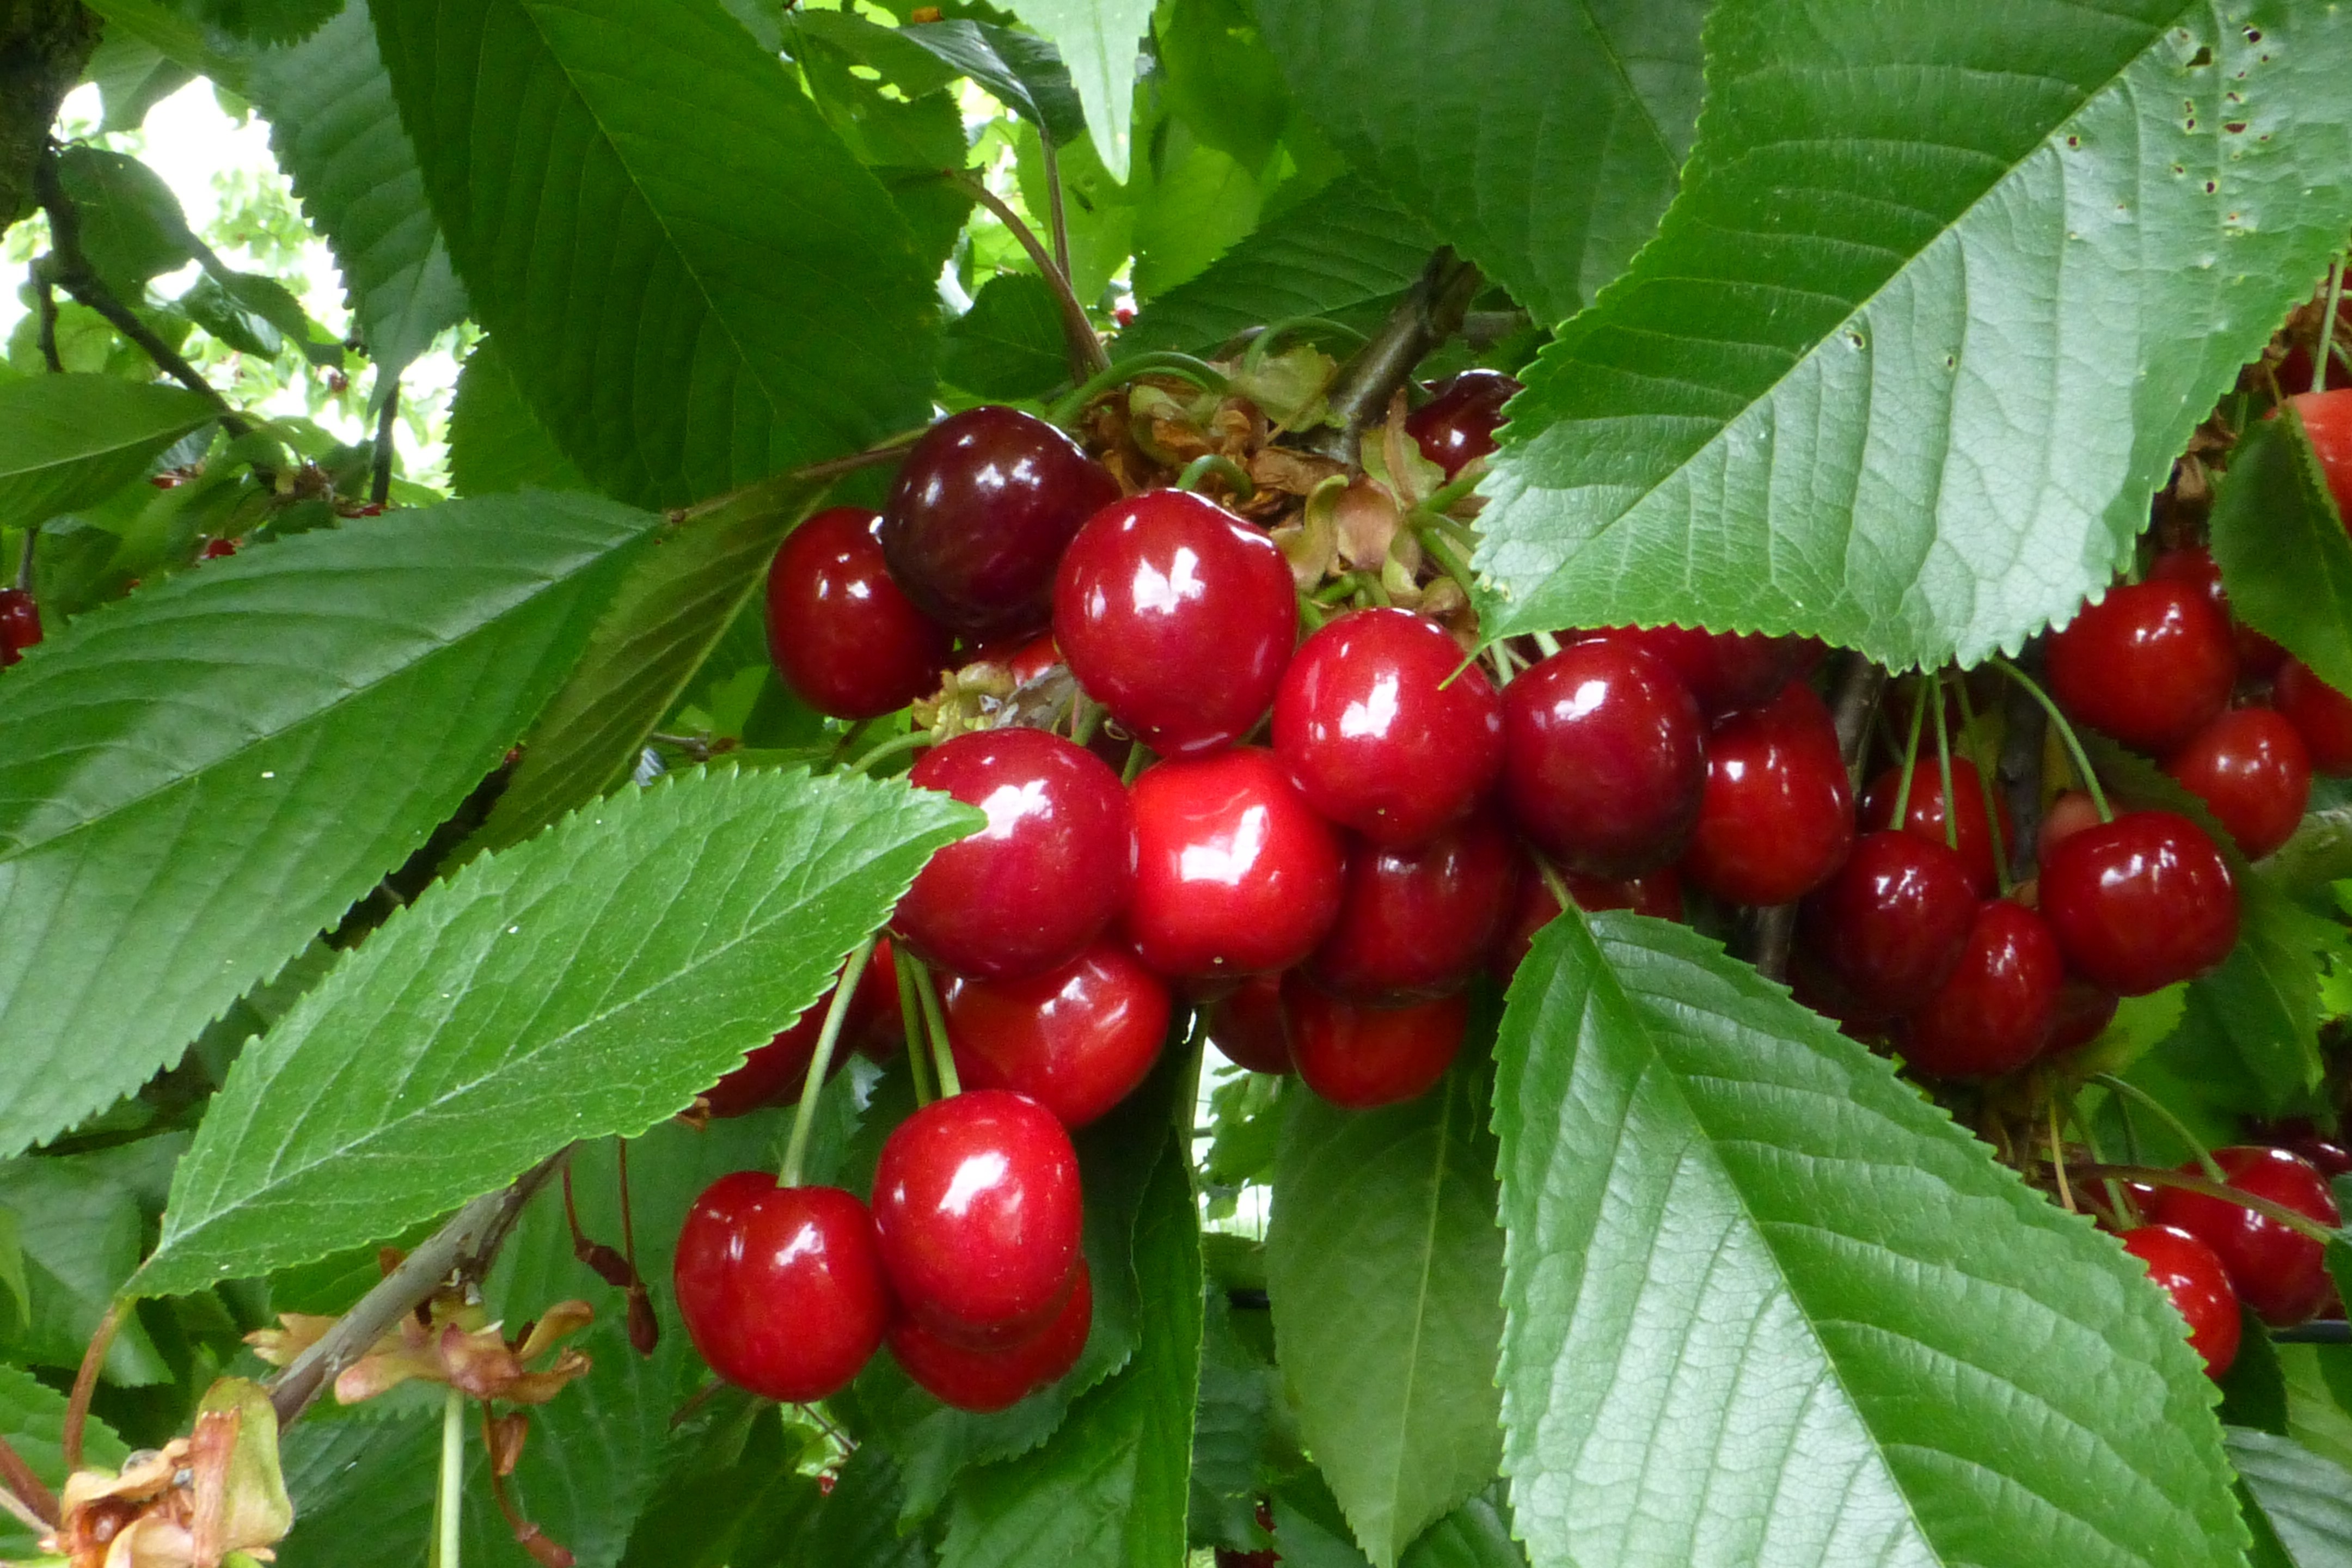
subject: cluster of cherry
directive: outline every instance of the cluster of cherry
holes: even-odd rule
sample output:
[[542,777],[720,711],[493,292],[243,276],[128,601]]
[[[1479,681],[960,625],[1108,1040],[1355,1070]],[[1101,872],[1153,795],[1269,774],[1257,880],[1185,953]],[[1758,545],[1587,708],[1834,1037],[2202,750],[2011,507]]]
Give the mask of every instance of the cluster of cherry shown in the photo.
[[19,662],[25,649],[42,642],[44,634],[41,617],[36,602],[29,592],[21,588],[0,588],[0,668]]

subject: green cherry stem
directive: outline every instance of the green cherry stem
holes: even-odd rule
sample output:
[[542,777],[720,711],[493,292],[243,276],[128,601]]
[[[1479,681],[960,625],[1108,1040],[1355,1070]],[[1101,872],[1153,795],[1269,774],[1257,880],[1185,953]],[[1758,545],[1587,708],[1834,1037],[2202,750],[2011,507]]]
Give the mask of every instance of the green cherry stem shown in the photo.
[[961,1089],[936,985],[928,967],[918,961],[914,968],[915,983],[930,1040],[933,1064],[936,1068],[941,1098],[950,1098],[961,1093]]
[[810,1063],[784,1156],[780,1184],[788,1188],[800,1185],[806,1150],[815,1120],[815,1110],[831,1060],[851,1005],[857,986],[874,950],[876,938],[870,935],[850,952],[837,981]]
[[1945,818],[1945,836],[1948,848],[1958,851],[1958,814],[1950,742],[1943,705],[1943,684],[1939,676],[1929,681],[1927,696],[1931,697]]
[[2211,1182],[2218,1184],[2224,1182],[2225,1174],[2202,1142],[2167,1107],[2147,1091],[2113,1074],[2100,1073],[2094,1075],[2091,1080],[2112,1092],[2125,1096],[2145,1107],[2168,1126],[2184,1145],[2191,1150],[2199,1164]]
[[1445,573],[1468,595],[1475,589],[1474,574],[1446,533],[1426,519],[1415,519],[1412,525],[1414,536]]
[[2103,823],[2114,821],[2114,814],[2076,732],[2056,703],[2038,683],[2007,658],[1996,654],[1987,661],[2023,689],[2046,712],[2060,734]]
[[[2056,1101],[2063,1105],[2066,1119],[2074,1128],[2093,1163],[2098,1164],[2105,1163],[2092,1121],[2083,1115],[2077,1099],[2072,1093],[2061,1093]],[[2119,1222],[2128,1222],[2138,1217],[2121,1183],[2114,1177],[2103,1178],[2108,1206]]]
[[1549,631],[1538,631],[1531,634],[1531,637],[1540,653],[1547,658],[1555,656],[1561,651],[1561,646],[1556,637]]
[[926,1026],[912,972],[918,961],[899,949],[894,949],[894,967],[900,1001],[902,1026],[912,1085],[918,1105],[927,1105],[938,1097],[930,1074],[928,1056]]
[[441,1453],[436,1500],[433,1568],[461,1568],[465,1408],[467,1396],[453,1384],[445,1393]]
[[1915,698],[1915,706],[1904,751],[1895,799],[1894,826],[1906,830],[1909,818],[1909,804],[1925,715],[1925,700]]
[[1256,486],[1245,469],[1233,458],[1217,453],[1206,453],[1191,460],[1180,473],[1174,487],[1181,490],[1197,493],[1204,481],[1213,475],[1224,481],[1238,501],[1245,503],[1256,495]]
[[1149,762],[1150,754],[1148,749],[1140,740],[1131,742],[1129,754],[1121,774],[1121,785],[1131,784]]
[[1153,351],[1126,358],[1098,373],[1052,405],[1047,416],[1049,422],[1065,427],[1098,395],[1150,374],[1171,374],[1189,381],[1209,392],[1222,395],[1230,391],[1230,380],[1212,365],[1194,356],[1171,351]]
[[857,773],[867,773],[873,766],[893,756],[927,748],[935,742],[935,734],[927,731],[915,731],[904,735],[896,736],[874,747],[848,765],[846,771]]
[[2231,1186],[2224,1182],[2161,1167],[2133,1165],[2077,1164],[2077,1171],[2091,1177],[2140,1182],[2151,1185],[2188,1191],[2242,1207],[2273,1220],[2326,1247],[2338,1238],[2338,1232],[2322,1223],[2284,1205]]
[[2313,357],[2314,372],[2310,391],[2315,394],[2326,390],[2328,369],[2335,352],[2335,324],[2343,293],[2347,255],[2339,251],[2331,265],[2325,310],[2318,328],[2318,339]]
[[2000,892],[2006,898],[2012,887],[2007,847],[1992,780],[1993,767],[1986,754],[1983,737],[1977,725],[1966,675],[1962,672],[1956,685],[1961,713],[1963,730],[1979,778],[1979,789],[1986,816]]

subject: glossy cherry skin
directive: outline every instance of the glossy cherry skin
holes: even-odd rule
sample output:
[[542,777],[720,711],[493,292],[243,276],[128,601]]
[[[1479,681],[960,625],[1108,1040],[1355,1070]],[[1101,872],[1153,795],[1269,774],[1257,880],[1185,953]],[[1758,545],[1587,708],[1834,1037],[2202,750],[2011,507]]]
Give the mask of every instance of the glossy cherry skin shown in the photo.
[[1064,1306],[1078,1266],[1083,1217],[1078,1166],[1066,1131],[1047,1108],[1010,1090],[968,1090],[917,1110],[887,1138],[876,1168],[873,1211],[883,1268],[902,1307],[937,1334],[971,1349],[1003,1348],[1041,1331]]
[[2044,814],[2037,833],[2037,861],[2046,861],[2058,845],[2080,831],[2097,826],[2101,820],[2097,805],[2087,793],[2080,790],[2064,790],[2055,797]]
[[908,451],[886,501],[880,540],[891,574],[918,607],[940,625],[970,636],[1040,629],[1049,620],[1055,572],[1065,549],[1085,521],[1120,495],[1117,480],[1061,430],[1030,415],[991,405],[951,415],[932,426]]
[[1406,610],[1382,608],[1349,612],[1334,618],[1301,644],[1278,685],[1273,712],[1272,746],[1311,805],[1322,816],[1385,846],[1416,845],[1466,816],[1493,784],[1503,764],[1503,704],[1476,664],[1467,666],[1452,636],[1433,622]]
[[[1979,897],[1990,897],[1998,887],[1993,838],[1984,803],[1985,795],[1978,770],[1969,760],[1955,757],[1952,765],[1957,847]],[[1940,844],[1947,841],[1947,811],[1940,765],[1933,756],[1921,755],[1916,763],[1902,830]],[[1864,789],[1860,812],[1860,826],[1868,832],[1895,826],[1895,803],[1902,778],[1898,764],[1884,771]],[[1997,802],[2004,846],[2014,842],[2013,826],[2005,803]]]
[[1884,831],[1862,836],[1839,870],[1803,901],[1799,929],[1814,958],[1865,1010],[1900,1013],[1928,1000],[1949,975],[1976,920],[1979,900],[1968,866],[1958,854],[1940,842],[1902,832]]
[[1160,763],[1139,775],[1131,789],[1139,847],[1135,889],[1125,914],[1125,930],[1139,958],[1160,973],[1178,979],[1210,979],[1280,971],[1303,961],[1329,931],[1339,914],[1343,891],[1342,856],[1339,836],[1307,803],[1273,754],[1260,748],[1238,748],[1207,757]]
[[1956,1078],[1997,1076],[2014,1071],[2037,1057],[2047,1046],[2065,978],[2063,962],[2054,937],[2040,914],[2009,900],[1989,900],[1979,905],[1958,958],[1943,984],[1906,1019],[1899,1033],[1901,1053],[1912,1067],[1932,1076]]
[[1047,731],[1017,727],[962,734],[926,752],[908,774],[914,786],[941,791],[987,814],[986,827],[936,852],[902,899],[895,919],[896,931],[916,954],[960,974],[984,979],[1015,979],[1065,964],[1090,943],[1128,900],[1136,868],[1136,828],[1127,793],[1106,763],[1082,747]]
[[16,588],[0,588],[0,668],[18,662],[24,650],[43,641],[43,628],[37,603],[29,593]]
[[2236,674],[2236,657],[2230,625],[2200,589],[2181,581],[2151,580],[2112,586],[2101,601],[2085,606],[2048,641],[2047,665],[2050,690],[2071,716],[2133,747],[2161,756],[2184,743],[2225,708]]
[[1361,1007],[1328,995],[1299,973],[1284,982],[1283,999],[1288,1019],[1291,1052],[1299,1079],[1323,1100],[1346,1109],[1369,1109],[1415,1099],[1439,1081],[1460,1051],[1467,1018],[1467,1000],[1464,993],[1398,1008]]
[[1833,876],[1851,848],[1854,824],[1852,793],[1831,715],[1809,688],[1793,681],[1766,707],[1732,715],[1718,724],[1708,741],[1708,773],[1699,816],[1683,868],[1685,877],[1727,902],[1766,906],[1792,901]]
[[1450,480],[1473,460],[1492,453],[1496,447],[1496,432],[1502,423],[1502,405],[1521,390],[1521,384],[1507,374],[1489,369],[1473,368],[1457,374],[1440,387],[1429,402],[1407,416],[1406,432],[1414,437],[1423,457],[1443,468]]
[[2103,1034],[2118,1011],[2119,999],[2115,994],[2071,974],[2063,980],[2054,1006],[2045,1054],[2054,1055],[2086,1046]]
[[1274,1075],[1288,1074],[1294,1070],[1286,1016],[1281,1001],[1282,977],[1275,974],[1250,975],[1209,1005],[1206,1031],[1220,1051],[1233,1063],[1250,1071]]
[[1167,984],[1118,942],[1099,940],[1069,963],[1038,975],[999,983],[956,979],[945,988],[941,1005],[959,1074],[966,1089],[1007,1089],[1035,1100],[1073,1131],[1096,1120],[1123,1100],[1150,1072],[1168,1030],[1172,1004]]
[[813,710],[835,718],[860,720],[894,711],[939,688],[941,671],[953,661],[950,633],[921,613],[889,576],[878,541],[879,515],[858,508],[835,508],[815,514],[789,534],[772,559],[766,583],[766,621],[769,653],[783,683]]
[[1200,495],[1159,489],[1108,506],[1087,520],[1063,559],[1054,592],[1054,636],[1072,675],[1118,722],[1162,757],[1197,756],[1226,747],[1247,734],[1266,713],[1297,642],[1297,595],[1287,563],[1266,532]]
[[1647,628],[1618,628],[1601,635],[1629,641],[1668,664],[1685,680],[1704,713],[1712,719],[1769,701],[1791,679],[1801,678],[1817,656],[1819,646],[1797,637],[1770,637],[1757,634],[1716,633],[1670,625]]
[[1442,995],[1463,986],[1487,959],[1515,903],[1523,858],[1517,844],[1495,816],[1484,813],[1412,849],[1386,848],[1357,838],[1346,851],[1345,889],[1336,924],[1307,962],[1307,970],[1324,989],[1350,1001],[1375,1005],[1396,1005]]
[[[2321,1244],[2277,1220],[2224,1200],[2175,1188],[2161,1188],[2153,1201],[2151,1221],[2179,1226],[2204,1242],[2218,1256],[2239,1299],[2273,1327],[2291,1327],[2314,1318],[2334,1296]],[[2306,1161],[2286,1150],[2265,1146],[2233,1146],[2212,1151],[2230,1187],[2274,1203],[2332,1227],[2341,1221],[2325,1179]],[[2192,1164],[2183,1173],[2200,1173]]]
[[2280,668],[2272,693],[2273,707],[2294,726],[2304,741],[2314,772],[2336,777],[2352,776],[2352,699],[2326,684],[2301,661],[2290,658]]
[[2290,396],[2284,401],[2297,411],[2341,518],[2352,528],[2352,390],[2330,390],[2317,393],[2304,391]]
[[1696,700],[1673,669],[1623,639],[1599,637],[1570,645],[1522,672],[1505,689],[1502,798],[1522,831],[1565,867],[1591,876],[1632,877],[1670,862],[1681,852],[1697,816],[1707,774],[1706,729]]
[[697,1198],[683,1226],[674,1260],[674,1280],[680,1316],[698,1352],[720,1377],[756,1394],[789,1404],[826,1398],[851,1382],[883,1340],[891,1305],[872,1219],[864,1205],[845,1190],[821,1186],[783,1188],[766,1172],[746,1171],[721,1176]]
[[2312,773],[2308,751],[2294,726],[2277,712],[2259,707],[2225,710],[2166,762],[2166,772],[2202,799],[2248,858],[2263,858],[2284,844],[2300,824],[2308,799]]
[[2164,1289],[2186,1322],[2190,1343],[2203,1358],[2210,1376],[2219,1378],[2230,1369],[2239,1348],[2242,1324],[2237,1299],[2221,1260],[2206,1243],[2179,1226],[2158,1224],[2137,1226],[2122,1236],[2123,1248],[2145,1265],[2152,1280]]
[[894,1357],[913,1381],[947,1405],[975,1413],[992,1413],[1008,1408],[1031,1393],[1058,1381],[1076,1364],[1091,1329],[1091,1280],[1084,1258],[1079,1259],[1076,1282],[1061,1310],[1039,1333],[1000,1350],[973,1350],[931,1332],[920,1320],[902,1314],[889,1328],[887,1340]]
[[2210,837],[2189,819],[2167,812],[2141,810],[2082,830],[2064,839],[2042,864],[2039,901],[2071,970],[2121,996],[2144,994],[2209,971],[2222,963],[2237,941],[2240,902],[2230,868]]
[[2231,623],[2241,679],[2272,677],[2286,657],[2284,649],[2268,637],[2234,620],[2219,567],[2205,545],[2186,545],[2165,552],[2152,560],[2147,574],[2152,579],[2177,580],[2202,589],[2210,604]]
[[[1633,879],[1613,880],[1569,873],[1562,876],[1571,900],[1584,911],[1626,910],[1660,919],[1680,921],[1685,913],[1679,876],[1671,866]],[[1498,982],[1507,985],[1524,960],[1536,934],[1562,911],[1545,879],[1531,866],[1522,875],[1512,910],[1498,938],[1488,964],[1489,973]]]

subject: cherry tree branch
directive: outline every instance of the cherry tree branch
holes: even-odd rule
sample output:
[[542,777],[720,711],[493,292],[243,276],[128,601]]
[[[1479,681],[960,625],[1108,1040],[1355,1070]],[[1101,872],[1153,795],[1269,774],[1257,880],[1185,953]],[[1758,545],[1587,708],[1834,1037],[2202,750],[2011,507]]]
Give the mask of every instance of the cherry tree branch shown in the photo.
[[1304,440],[1319,456],[1354,467],[1363,429],[1384,416],[1391,399],[1425,354],[1460,328],[1470,301],[1483,283],[1476,266],[1458,258],[1450,247],[1442,247],[1433,254],[1420,278],[1405,293],[1381,329],[1339,371],[1326,396],[1335,426],[1322,426]]

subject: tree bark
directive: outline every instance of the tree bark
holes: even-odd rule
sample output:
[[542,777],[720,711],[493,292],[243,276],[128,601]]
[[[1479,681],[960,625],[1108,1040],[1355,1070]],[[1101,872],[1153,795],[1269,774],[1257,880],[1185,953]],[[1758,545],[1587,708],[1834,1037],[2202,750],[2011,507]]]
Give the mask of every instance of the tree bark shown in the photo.
[[35,210],[34,169],[64,98],[79,81],[100,36],[100,19],[76,0],[0,0],[0,231]]

